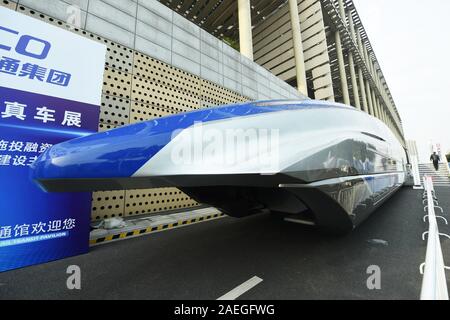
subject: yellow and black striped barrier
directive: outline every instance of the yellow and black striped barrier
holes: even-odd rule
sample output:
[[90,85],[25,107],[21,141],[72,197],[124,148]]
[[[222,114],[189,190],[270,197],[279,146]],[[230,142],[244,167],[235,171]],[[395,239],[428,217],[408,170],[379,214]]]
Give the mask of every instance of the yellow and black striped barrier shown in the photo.
[[220,213],[213,214],[189,219],[185,219],[172,223],[168,223],[155,226],[151,226],[146,228],[139,228],[135,230],[128,230],[128,231],[115,234],[108,235],[104,237],[101,237],[90,239],[90,245],[94,245],[116,240],[123,239],[130,237],[134,237],[166,230],[177,228],[188,225],[201,222],[218,218],[225,216],[226,214]]

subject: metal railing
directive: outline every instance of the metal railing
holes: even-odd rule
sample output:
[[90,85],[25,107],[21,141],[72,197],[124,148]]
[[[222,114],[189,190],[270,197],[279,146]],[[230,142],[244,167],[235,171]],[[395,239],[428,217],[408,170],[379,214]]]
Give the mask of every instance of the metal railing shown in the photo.
[[444,236],[450,238],[448,235],[439,233],[437,218],[441,219],[447,224],[448,224],[447,220],[441,216],[436,216],[435,212],[435,208],[439,209],[443,212],[442,208],[437,206],[437,201],[432,180],[430,176],[424,176],[424,185],[425,189],[424,194],[424,202],[428,202],[423,211],[428,211],[428,214],[424,216],[423,220],[426,221],[428,217],[429,229],[422,234],[422,239],[425,240],[425,235],[428,234],[426,257],[425,262],[421,264],[420,271],[423,276],[422,286],[420,300],[449,300],[445,271],[447,268],[444,263],[440,241],[440,236]]

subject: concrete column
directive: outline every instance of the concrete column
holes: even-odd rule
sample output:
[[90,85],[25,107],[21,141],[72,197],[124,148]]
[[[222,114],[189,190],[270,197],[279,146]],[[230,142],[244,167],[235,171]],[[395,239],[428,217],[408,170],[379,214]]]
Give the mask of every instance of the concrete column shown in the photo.
[[369,54],[368,50],[366,46],[363,47],[364,51],[365,59],[367,68],[372,76],[372,78],[376,78],[374,76],[373,65],[373,61]]
[[[375,79],[376,79],[376,75],[375,67],[374,62],[370,56],[369,54],[369,56],[371,64],[371,66],[372,74],[374,78]],[[376,82],[376,80],[375,80],[375,84]]]
[[377,116],[379,120],[382,120],[381,113],[381,111],[378,97],[375,97],[375,101],[376,111]]
[[362,103],[363,109],[366,113],[369,113],[368,104],[368,102],[365,89],[363,74],[361,68],[358,68],[359,86],[361,90],[362,99]]
[[348,15],[348,22],[350,30],[351,37],[354,42],[357,43],[355,28],[353,18],[350,11],[349,10],[347,17]]
[[360,49],[360,51],[364,59],[366,67],[371,75],[373,76],[373,72],[371,63],[372,61],[368,53],[367,47],[362,43],[362,40],[360,35],[359,33],[357,34],[358,38],[358,45]]
[[351,51],[349,53],[349,62],[350,74],[352,85],[353,93],[355,101],[355,107],[360,110],[361,110],[361,107],[359,94],[356,76],[355,67],[353,57],[353,55]]
[[344,2],[343,0],[338,0],[339,10],[340,15],[343,21],[345,28],[347,25],[345,11]]
[[377,96],[376,100],[377,102],[377,107],[378,117],[382,122],[382,118],[381,107],[380,101]]
[[390,107],[389,100],[387,93],[387,92],[386,90],[384,94],[385,98],[386,110],[389,110]]
[[386,121],[388,121],[389,116],[390,112],[389,108],[390,107],[386,106]]
[[347,77],[346,75],[344,58],[341,41],[340,35],[338,31],[336,31],[335,34],[336,49],[339,68],[340,75],[341,87],[343,94],[343,96],[344,104],[349,105],[350,105],[350,99],[348,89]]
[[363,46],[365,58],[367,69],[368,69],[370,74],[373,75],[372,72],[371,65],[371,61],[372,61],[368,53],[367,47]]
[[383,101],[385,98],[385,87],[382,82],[381,78],[380,76],[380,81],[381,93],[383,97]]
[[374,116],[373,106],[372,99],[372,93],[371,95],[372,90],[371,90],[369,81],[367,80],[365,81],[366,85],[366,92],[369,108],[369,114],[373,116]]
[[375,86],[377,86],[377,74],[376,74],[374,62],[370,57],[369,55],[370,62],[370,66],[372,71],[372,75],[374,80]]
[[[381,113],[382,105],[382,97],[379,97],[377,94],[376,96],[377,106],[378,116],[379,114],[379,119],[382,120],[382,111]],[[375,81],[378,92],[381,92],[380,85],[380,83],[378,75],[379,75],[378,71],[376,71],[376,74]]]
[[238,0],[238,12],[239,30],[240,50],[241,54],[253,61],[253,52],[252,33],[251,10],[250,4],[250,0]]
[[369,65],[369,62],[367,49],[365,45],[363,43],[362,45],[364,58],[366,64],[367,70],[368,68],[370,73]]
[[373,113],[374,117],[378,118],[377,106],[376,101],[375,91],[373,87],[371,87],[371,95],[372,99]]
[[377,103],[377,100],[375,90],[372,90],[372,100],[373,104],[374,116],[377,118],[379,118]]
[[377,88],[377,91],[380,92],[381,92],[381,90],[379,74],[378,70],[377,65],[378,64],[374,63],[374,68],[375,84]]
[[387,100],[389,101],[389,120],[393,120],[394,118],[394,109],[392,105],[391,99]]
[[383,98],[384,106],[385,110],[388,110],[388,105],[387,100],[386,96],[387,97],[385,93],[383,91]]
[[291,25],[293,37],[293,44],[295,61],[296,65],[296,69],[297,87],[299,92],[307,96],[308,95],[306,75],[306,70],[304,61],[304,57],[302,40],[297,0],[289,0],[289,5]]
[[363,47],[361,36],[359,31],[356,33],[358,46],[360,53],[361,56],[365,63],[366,59],[365,54]]
[[382,100],[381,105],[381,109],[383,121],[384,123],[386,120],[385,106]]
[[[359,93],[357,84],[356,83],[356,78],[354,62],[353,55],[351,51],[349,54],[349,61],[351,77],[353,89],[353,93],[355,98],[355,107],[361,110],[361,106]],[[350,31],[351,37],[354,43],[358,43],[357,42],[353,18],[350,11],[348,11],[348,23]],[[364,90],[363,86],[360,91]],[[360,78],[363,74],[359,74]],[[360,83],[361,85],[361,80]]]
[[379,65],[377,64],[376,76],[378,87],[380,92],[382,92],[381,76],[380,69]]

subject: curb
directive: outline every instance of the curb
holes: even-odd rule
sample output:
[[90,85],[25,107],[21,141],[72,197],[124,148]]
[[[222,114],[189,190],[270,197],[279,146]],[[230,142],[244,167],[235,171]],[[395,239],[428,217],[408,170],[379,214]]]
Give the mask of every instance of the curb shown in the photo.
[[175,222],[169,223],[163,223],[158,225],[154,225],[146,227],[139,227],[135,229],[109,234],[105,236],[95,237],[91,237],[89,242],[90,246],[94,246],[100,244],[108,242],[116,241],[128,238],[136,237],[158,232],[164,231],[198,223],[221,218],[226,215],[223,213],[213,213],[211,214],[205,215],[197,217],[189,218],[182,219]]

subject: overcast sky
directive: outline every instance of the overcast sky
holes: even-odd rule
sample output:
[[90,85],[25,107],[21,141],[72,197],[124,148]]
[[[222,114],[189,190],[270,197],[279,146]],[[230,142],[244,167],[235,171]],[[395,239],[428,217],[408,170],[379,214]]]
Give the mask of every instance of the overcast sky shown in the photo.
[[450,22],[448,16],[450,9],[450,0],[429,0],[425,1],[413,0],[353,0],[357,9],[373,47],[393,96],[403,122],[406,139],[416,140],[422,157],[429,157],[429,141],[440,142],[443,146],[443,151],[450,151],[450,49]]

